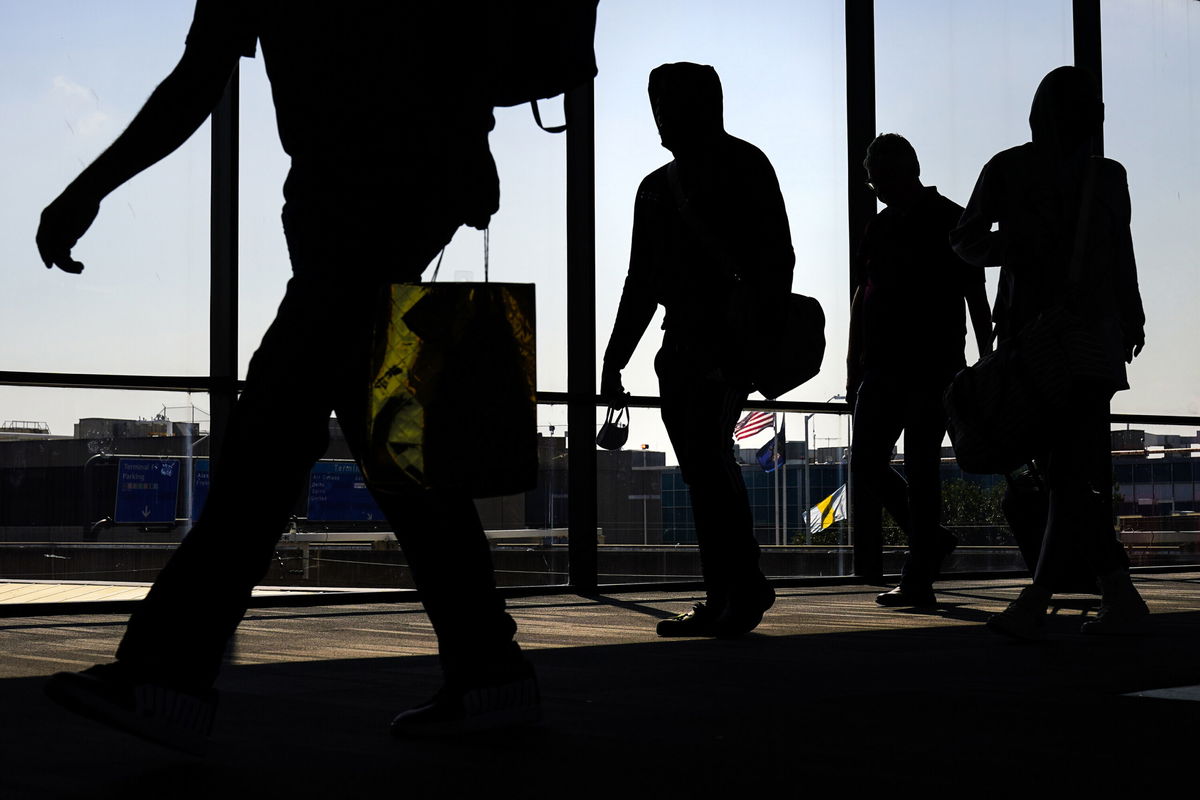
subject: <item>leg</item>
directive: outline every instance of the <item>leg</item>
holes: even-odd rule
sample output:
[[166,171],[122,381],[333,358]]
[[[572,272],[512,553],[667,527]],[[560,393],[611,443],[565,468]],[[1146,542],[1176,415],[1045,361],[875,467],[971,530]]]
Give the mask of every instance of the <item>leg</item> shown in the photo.
[[1074,404],[1075,412],[1068,425],[1063,425],[1044,462],[1049,498],[1046,528],[1033,582],[1009,608],[988,622],[992,629],[1020,638],[1035,638],[1055,588],[1060,585],[1072,559],[1083,558],[1100,582],[1103,598],[1098,618],[1084,623],[1082,632],[1096,634],[1140,633],[1145,627],[1149,612],[1129,577],[1127,556],[1113,532],[1111,516],[1111,463],[1108,428],[1108,399],[1102,395],[1081,393]]
[[[278,313],[250,364],[246,385],[234,410],[207,502],[198,520],[132,618],[116,657],[135,671],[189,686],[210,686],[215,678],[224,648],[245,611],[253,586],[262,578],[308,470],[327,445],[329,415],[343,393],[367,382],[365,357],[370,339],[370,313],[379,286],[387,281],[415,280],[458,227],[429,209],[421,218],[399,220],[395,232],[406,245],[392,252],[384,267],[378,254],[387,250],[381,233],[327,224],[328,220],[295,219],[291,207],[284,209],[284,226],[294,271]],[[264,430],[285,432],[273,439],[267,462],[261,444]]]
[[676,361],[664,351],[655,362],[660,378],[663,419],[690,493],[708,600],[713,606],[722,607],[731,591],[740,585],[760,582],[764,579],[758,566],[759,546],[753,534],[753,523],[747,492],[741,471],[732,454],[732,432],[748,393],[744,389],[693,374],[687,364]]
[[[245,390],[235,408],[208,499],[196,525],[174,553],[145,600],[134,610],[114,664],[102,664],[80,673],[57,673],[46,686],[47,694],[71,710],[169,746],[194,753],[203,752],[216,708],[212,689],[226,644],[246,611],[252,587],[261,580],[308,469],[325,447],[331,401],[326,390],[338,375],[310,375],[321,367],[343,363],[326,357],[319,328],[312,325],[314,301],[327,299],[304,281],[293,279],[275,320],[252,361]],[[269,462],[263,458],[262,433],[270,429],[288,432],[272,441]]]
[[1113,530],[1111,500],[1112,473],[1108,428],[1108,401],[1102,397],[1085,397],[1080,399],[1070,425],[1063,426],[1059,440],[1052,448],[1047,460],[1046,477],[1049,490],[1049,510],[1046,531],[1035,577],[1035,583],[1052,592],[1071,559],[1082,558],[1096,577],[1129,570],[1128,558]]
[[932,386],[922,386],[910,392],[907,402],[904,437],[905,447],[905,471],[908,478],[907,504],[910,517],[908,534],[910,550],[904,569],[902,584],[928,593],[936,579],[947,547],[953,546],[940,524],[942,503],[940,465],[941,446],[946,430],[946,416],[941,400],[943,385],[939,382]]
[[658,624],[659,635],[698,635],[739,636],[755,628],[775,597],[759,567],[759,545],[753,534],[753,521],[744,480],[732,453],[732,432],[748,394],[746,388],[707,378],[671,349],[668,341],[656,359],[664,422],[690,492],[707,600],[690,613]]
[[[438,638],[439,654],[448,683],[470,685],[485,679],[490,672],[524,664],[513,638],[517,627],[505,610],[504,600],[496,589],[490,549],[472,498],[438,491],[428,491],[415,486],[411,490],[381,491],[372,486],[372,493],[389,520],[405,554],[415,582]],[[350,390],[338,403],[338,419],[357,460],[361,462],[366,434],[361,393]]]
[[[1149,610],[1130,579],[1128,557],[1115,534],[1112,522],[1112,475],[1107,397],[1102,396],[1081,401],[1069,440],[1074,446],[1069,453],[1053,452],[1050,465],[1050,517],[1043,552],[1049,547],[1056,547],[1058,561],[1049,563],[1063,565],[1067,547],[1073,544],[1096,579],[1102,595],[1101,608],[1095,619],[1085,622],[1080,630],[1087,634],[1135,634],[1144,632],[1148,624]],[[1044,580],[1040,562],[1035,581]],[[1075,534],[1061,545],[1066,530]]]
[[886,497],[890,497],[894,508],[906,504],[906,493],[901,493],[903,479],[890,468],[890,460],[893,448],[901,432],[903,422],[889,382],[877,375],[868,374],[860,388],[854,415],[854,428],[850,460],[850,471],[853,489],[851,496],[851,510],[854,534],[855,573],[872,581],[882,581],[882,509]]
[[[336,376],[313,374],[323,366],[341,362],[328,356],[320,328],[311,324],[316,306],[323,308],[327,293],[295,277],[291,282],[277,316],[250,365],[246,387],[235,408],[214,475],[213,487],[196,525],[180,545],[133,616],[117,654],[118,660],[137,672],[189,688],[208,687],[214,682],[226,644],[246,609],[252,588],[263,577],[309,468],[325,449],[332,401],[326,388]],[[273,430],[288,432],[272,439],[269,462],[263,459],[262,432]]]

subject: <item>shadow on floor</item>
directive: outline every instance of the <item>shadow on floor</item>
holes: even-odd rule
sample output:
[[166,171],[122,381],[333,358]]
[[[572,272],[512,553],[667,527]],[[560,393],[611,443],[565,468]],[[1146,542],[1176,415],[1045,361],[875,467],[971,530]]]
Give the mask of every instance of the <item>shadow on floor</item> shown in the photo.
[[1055,618],[1049,642],[1027,646],[997,639],[976,624],[788,636],[751,635],[740,641],[676,640],[538,650],[531,655],[542,677],[546,723],[524,732],[433,742],[402,742],[389,738],[385,729],[392,713],[424,699],[438,687],[437,661],[431,656],[326,660],[233,667],[221,678],[222,706],[215,744],[205,760],[180,756],[68,715],[41,696],[42,677],[1,680],[0,797],[16,798],[98,798],[593,797],[705,797],[769,792],[791,798],[819,791],[851,796],[923,786],[970,797],[1016,792],[1145,791],[1191,776],[1198,704],[1122,696],[1140,690],[1200,683],[1200,613],[1156,614],[1154,633],[1146,638],[1110,640],[1079,636],[1075,618]]

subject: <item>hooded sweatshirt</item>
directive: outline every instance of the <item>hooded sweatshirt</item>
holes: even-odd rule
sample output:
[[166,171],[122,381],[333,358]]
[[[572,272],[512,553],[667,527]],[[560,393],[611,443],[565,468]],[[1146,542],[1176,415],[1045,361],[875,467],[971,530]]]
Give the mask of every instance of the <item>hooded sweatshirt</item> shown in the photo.
[[624,369],[659,304],[665,307],[664,331],[677,348],[687,352],[699,367],[728,369],[746,356],[738,353],[737,322],[730,313],[736,274],[753,297],[783,297],[790,290],[794,256],[786,211],[776,175],[767,157],[758,148],[723,131],[720,79],[711,66],[681,63],[659,66],[651,74],[648,88],[663,144],[676,158],[648,175],[637,189],[629,267],[616,320],[604,358],[606,369]]

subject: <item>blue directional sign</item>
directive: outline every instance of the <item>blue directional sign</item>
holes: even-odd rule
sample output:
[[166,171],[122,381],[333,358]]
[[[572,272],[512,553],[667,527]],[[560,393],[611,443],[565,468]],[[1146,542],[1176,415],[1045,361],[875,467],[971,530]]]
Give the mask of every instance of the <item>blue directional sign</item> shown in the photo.
[[204,506],[210,486],[210,459],[193,459],[192,502],[192,509],[191,518],[195,520]]
[[364,477],[356,464],[352,462],[317,462],[310,473],[307,516],[310,521],[380,521],[385,519],[366,486]]
[[173,523],[176,518],[176,506],[182,468],[180,460],[175,458],[120,458],[118,464],[118,476],[114,520],[117,524],[140,524]]

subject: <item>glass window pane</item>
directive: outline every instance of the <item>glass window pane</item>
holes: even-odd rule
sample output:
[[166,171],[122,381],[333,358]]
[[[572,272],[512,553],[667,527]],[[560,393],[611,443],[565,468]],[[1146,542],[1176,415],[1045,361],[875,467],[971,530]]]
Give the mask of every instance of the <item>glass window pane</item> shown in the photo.
[[[822,400],[844,391],[844,334],[848,316],[846,241],[844,25],[843,3],[825,0],[786,4],[755,2],[734,5],[720,2],[639,3],[628,0],[607,0],[600,7],[596,44],[600,71],[596,81],[597,348],[598,368],[611,331],[628,265],[634,197],[641,179],[673,158],[661,145],[646,93],[649,71],[664,62],[689,61],[713,65],[722,79],[726,131],[759,147],[773,163],[787,207],[797,261],[793,290],[819,298],[827,316],[828,349],[821,374],[784,398]],[[661,340],[661,309],[624,372],[625,387],[634,394],[656,395],[659,389],[652,362]],[[669,451],[666,434],[654,410],[638,411],[632,436],[656,450]]]
[[1167,0],[1155,3],[1113,0],[1102,3],[1106,155],[1123,163],[1128,172],[1132,211],[1132,230],[1139,271],[1140,289],[1147,316],[1145,352],[1129,367],[1132,390],[1116,394],[1113,405],[1115,411],[1200,415],[1200,359],[1195,348],[1180,345],[1196,340],[1196,308],[1200,300],[1200,284],[1196,280],[1196,253],[1200,251],[1200,231],[1195,224],[1200,208],[1195,188],[1200,182],[1200,166],[1187,139],[1200,124],[1200,110],[1193,97],[1200,84],[1200,60],[1195,59],[1195,43],[1200,37],[1200,4],[1186,0]]
[[[0,387],[0,406],[18,417],[0,421],[0,547],[3,578],[151,582],[202,508],[209,484],[207,396],[198,394]],[[331,443],[304,486],[298,486],[291,520],[261,585],[412,588],[405,558],[366,488],[335,421],[331,420]],[[565,407],[544,406],[539,409],[540,465],[537,487],[521,495],[476,501],[481,520],[492,544],[498,584],[507,586],[561,584],[567,578]]]
[[[997,152],[1029,141],[1028,112],[1036,88],[1047,71],[1072,61],[1072,20],[1070,0],[1003,0],[986,3],[965,3],[952,0],[879,0],[875,3],[877,128],[882,132],[900,133],[912,143],[920,161],[922,183],[938,187],[940,193],[961,205],[966,205],[982,167]],[[999,269],[988,269],[988,298],[994,302]],[[967,335],[967,359],[969,364],[978,356],[974,336]]]
[[[1191,451],[1200,446],[1200,434],[1195,427],[1150,426],[1143,430],[1123,425],[1113,431],[1115,515],[1120,537],[1134,566],[1144,566],[1195,563],[1197,549],[1200,545],[1200,516],[1196,516],[1197,506],[1193,470],[1195,466]],[[1149,449],[1135,450],[1127,445],[1134,440],[1144,441]]]
[[[761,148],[774,166],[786,204],[797,262],[792,289],[819,298],[826,312],[828,349],[822,374],[783,399],[825,400],[844,391],[844,334],[848,316],[846,240],[844,25],[843,3],[827,0],[788,4],[756,2],[734,6],[718,2],[649,4],[615,0],[600,7],[596,46],[600,70],[596,83],[597,366],[608,342],[628,264],[634,198],[641,179],[673,158],[661,145],[645,90],[650,70],[665,62],[688,61],[713,65],[722,80],[726,131]],[[657,409],[632,409],[629,455],[599,453],[613,460],[613,470],[600,472],[600,523],[607,541],[601,553],[601,581],[681,580],[700,576],[689,495]],[[799,511],[801,485],[793,475],[787,491],[768,480],[752,454],[744,469],[758,538],[766,546],[786,548]],[[635,394],[656,395],[659,389],[652,363],[662,337],[660,309],[623,375],[626,388]],[[774,549],[763,567],[771,574],[811,574],[803,558],[782,557]],[[660,504],[658,553],[652,517],[654,500],[630,500],[629,495],[654,496],[656,479]],[[606,507],[602,500],[621,491],[627,508]],[[787,493],[792,522],[784,524],[778,498]],[[623,545],[609,544],[609,531],[630,541]],[[637,550],[638,536],[650,549]]]
[[175,153],[118,189],[103,202],[95,223],[73,251],[87,269],[79,276],[43,269],[34,242],[40,211],[122,132],[154,87],[178,62],[191,19],[192,4],[131,2],[77,3],[54,1],[8,6],[0,35],[5,68],[0,71],[0,116],[9,123],[0,128],[0,181],[6,188],[0,203],[0,254],[6,267],[4,326],[0,360],[8,370],[142,374],[204,374],[208,359],[209,136],[207,123]]
[[0,407],[5,409],[0,426],[0,545],[4,550],[2,579],[108,581],[151,581],[190,526],[207,492],[208,396],[204,394],[0,387]]

